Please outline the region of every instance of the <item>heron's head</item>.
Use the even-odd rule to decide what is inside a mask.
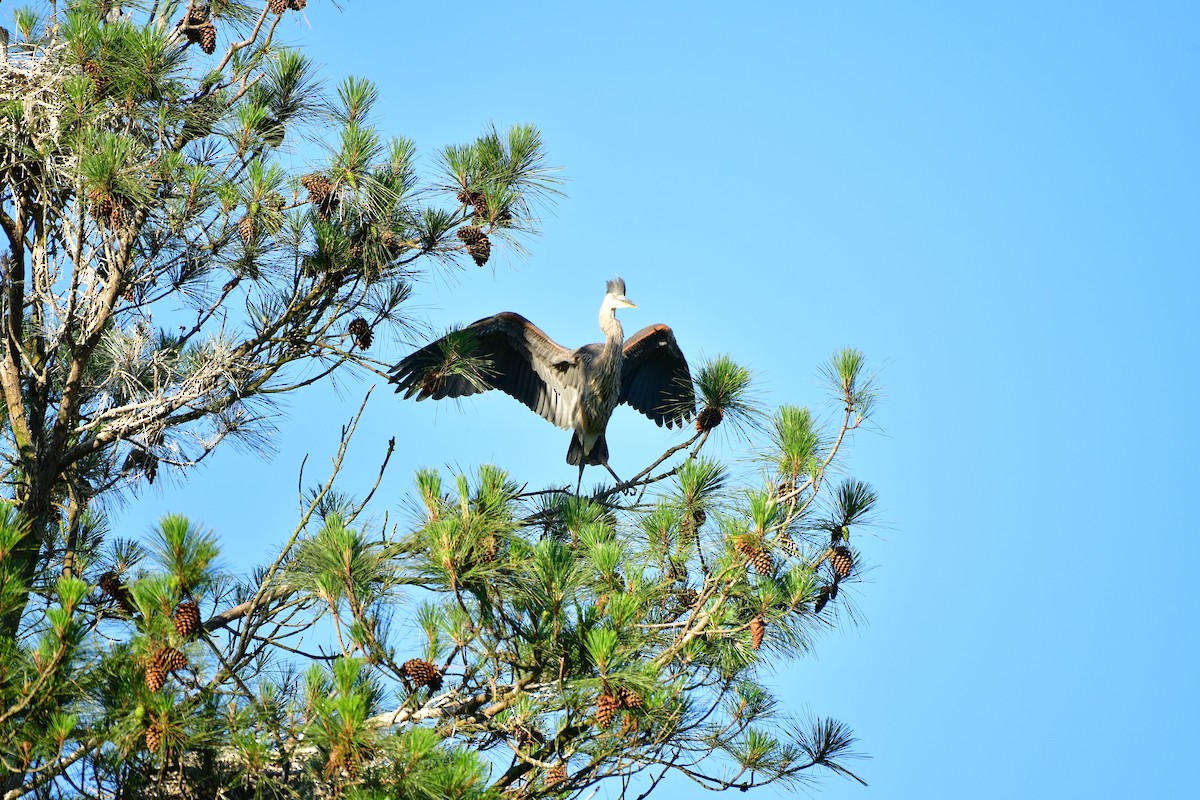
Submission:
[[[625,283],[622,278],[618,277],[616,279],[608,281],[606,294],[604,304],[614,310],[618,308],[637,308],[636,304],[629,300],[625,293],[626,292]]]

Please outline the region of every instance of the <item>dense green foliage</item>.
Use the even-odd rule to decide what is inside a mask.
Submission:
[[[427,469],[416,475],[412,519],[384,524],[364,513],[377,487],[335,486],[358,419],[346,426],[334,466],[269,564],[221,565],[220,533],[170,514],[146,541],[118,540],[107,529],[108,504],[169,470],[181,475],[231,437],[269,450],[271,401],[344,369],[381,370],[370,351],[377,329],[406,330],[406,306],[426,271],[489,261],[493,245],[515,247],[535,229],[535,206],[556,190],[537,129],[523,125],[442,150],[437,175],[419,175],[412,141],[386,138],[370,121],[378,91],[363,78],[348,78],[326,93],[305,56],[279,42],[280,23],[306,5],[298,1],[129,4],[81,0],[17,11],[7,59],[0,63],[0,336],[0,471],[0,793],[5,797],[586,797],[598,783],[640,795],[671,773],[715,789],[794,784],[827,770],[846,774],[854,739],[840,722],[789,716],[762,682],[767,669],[808,652],[817,634],[853,613],[844,590],[863,570],[849,531],[869,523],[876,496],[865,482],[839,478],[843,439],[866,419],[875,396],[871,377],[856,350],[836,353],[826,371],[837,413],[829,423],[796,406],[765,412],[753,400],[751,373],[726,356],[698,366],[698,431],[623,485],[584,499],[557,487],[531,492],[495,465],[451,477]],[[703,449],[721,425],[757,462],[749,483]],[[320,144],[323,154],[297,168],[306,140]]]

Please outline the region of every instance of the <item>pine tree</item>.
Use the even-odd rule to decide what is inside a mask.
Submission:
[[[533,490],[495,466],[448,478],[430,469],[417,475],[417,519],[383,528],[362,501],[334,489],[336,473],[312,488],[294,531],[271,562],[257,567],[223,563],[216,534],[179,515],[167,515],[142,542],[114,538],[106,528],[102,500],[130,495],[165,470],[181,475],[225,440],[254,437],[255,406],[364,356],[378,327],[395,325],[411,295],[415,262],[485,261],[529,229],[534,204],[556,191],[537,129],[525,125],[443,150],[439,175],[424,181],[411,142],[385,139],[370,122],[375,89],[361,78],[341,82],[334,102],[320,93],[304,55],[280,46],[263,25],[253,46],[230,51],[256,14],[302,11],[305,2],[147,4],[105,22],[106,3],[56,3],[57,25],[16,24],[25,37],[0,66],[0,152],[4,303],[0,318],[9,346],[0,351],[8,495],[0,501],[0,788],[6,797],[74,795],[80,774],[98,797],[218,796],[581,797],[653,763],[710,789],[794,786],[821,770],[852,777],[853,735],[837,721],[780,719],[761,674],[810,648],[814,634],[847,613],[869,544],[846,544],[850,528],[868,527],[875,494],[862,482],[825,480],[846,470],[840,444],[870,413],[875,393],[861,353],[839,351],[825,369],[843,418],[826,429],[800,408],[766,413],[752,401],[750,373],[726,355],[700,365],[696,384],[705,421],[665,469],[644,472],[634,497],[606,488],[591,499]],[[760,459],[762,486],[742,484],[705,447],[715,426]],[[291,174],[276,150],[306,125],[329,136],[332,157]],[[190,304],[193,328],[156,329],[155,309]],[[345,427],[334,463],[341,465],[357,423]]]

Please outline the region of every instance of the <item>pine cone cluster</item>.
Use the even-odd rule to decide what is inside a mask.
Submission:
[[[348,332],[355,337],[355,342],[359,348],[365,350],[371,347],[373,340],[373,333],[367,320],[360,316],[349,323]]]
[[[134,606],[130,591],[122,584],[117,572],[109,571],[102,574],[98,580],[98,584],[103,592],[113,599],[115,604],[120,611],[129,614],[134,612]]]
[[[706,406],[698,415],[695,422],[696,430],[701,433],[709,431],[721,424],[724,416],[724,410],[716,406]]]
[[[269,0],[267,7],[270,14],[281,15],[289,9],[289,0]]]
[[[324,174],[312,173],[304,176],[300,180],[302,185],[308,192],[308,200],[313,205],[315,212],[320,219],[327,220],[336,212],[339,204],[339,199],[333,185]]]
[[[607,689],[597,697],[596,706],[596,722],[599,727],[603,728],[607,728],[611,725],[616,713],[620,709],[620,704],[616,696]]]
[[[549,769],[546,773],[544,784],[548,787],[556,785],[566,780],[567,776],[567,771],[565,762],[559,762]]]
[[[833,570],[838,579],[843,579],[849,576],[854,566],[854,559],[852,551],[848,548],[844,546],[839,546],[834,548],[830,557],[830,563]]]
[[[457,200],[465,205],[469,205],[473,207],[473,217],[477,220],[487,220],[490,216],[490,206],[486,197],[482,192],[463,189],[457,193]]]
[[[536,738],[532,730],[527,725],[519,724],[512,729],[512,735],[519,748],[523,748],[527,747],[535,742]]]
[[[771,555],[754,536],[742,536],[735,541],[735,549],[747,559],[759,575],[770,575],[774,570],[774,561]]]
[[[179,637],[185,640],[190,638],[201,626],[201,616],[199,606],[193,601],[189,600],[180,604],[173,613],[172,618],[175,630]]]
[[[490,256],[491,245],[488,237],[479,227],[472,225],[460,227],[456,234],[466,245],[466,250],[478,266],[483,266],[488,260]]]
[[[760,649],[765,636],[766,622],[759,616],[754,618],[750,621],[749,625],[752,647],[755,651]]]
[[[110,80],[99,63],[94,60],[89,60],[83,63],[83,73],[90,78],[95,86],[97,93],[102,94],[108,87]]]
[[[99,187],[94,187],[88,191],[91,216],[101,223],[114,227],[119,224],[122,216],[122,208],[107,190]]]
[[[402,664],[402,670],[407,678],[419,687],[426,686],[435,691],[442,689],[442,674],[440,669],[433,664],[422,659],[412,658]]]
[[[215,51],[217,35],[215,25],[211,22],[209,12],[203,6],[189,5],[187,11],[178,24],[190,44],[198,44],[206,54],[211,54]]]

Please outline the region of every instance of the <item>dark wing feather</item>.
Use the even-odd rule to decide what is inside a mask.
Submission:
[[[416,395],[418,400],[465,397],[491,389],[501,390],[518,400],[547,420],[564,429],[571,429],[574,410],[578,405],[582,376],[573,352],[557,344],[536,326],[519,314],[505,312],[478,321],[421,348],[398,363],[391,369],[391,379],[406,398]],[[466,354],[456,370],[448,369],[447,350],[462,349]]]
[[[674,427],[691,418],[695,411],[692,379],[686,360],[669,326],[658,324],[643,328],[625,341],[621,389],[619,402],[626,403],[661,426]]]

